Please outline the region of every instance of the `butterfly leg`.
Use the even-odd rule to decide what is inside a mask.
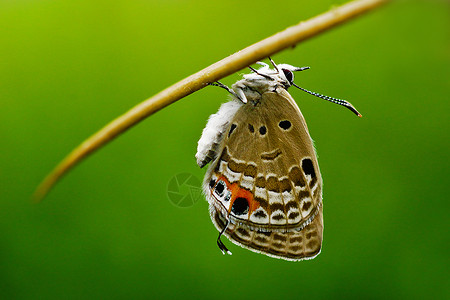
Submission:
[[[250,66],[248,68],[255,73],[267,79],[268,80],[274,80],[271,76],[258,72],[258,71]]]
[[[208,85],[220,87],[226,90],[235,97],[244,103],[247,103],[247,100],[244,94],[240,89],[238,93],[238,94],[230,88],[227,86],[218,81],[213,83],[208,83]]]
[[[279,72],[278,66],[276,64],[272,59],[270,56],[268,58],[271,63],[277,72]]]

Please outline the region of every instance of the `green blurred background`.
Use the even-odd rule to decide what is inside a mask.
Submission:
[[[332,96],[349,99],[364,116],[361,120],[346,110],[294,89],[290,91],[302,110],[317,148],[324,184],[324,240],[322,253],[314,260],[295,263],[278,260],[244,250],[224,239],[234,256],[223,257],[216,245],[217,232],[209,218],[207,204],[203,199],[189,208],[179,208],[169,201],[166,190],[170,179],[178,173],[191,173],[200,180],[205,172],[194,163],[197,141],[208,118],[228,97],[222,89],[209,87],[191,95],[152,116],[88,159],[62,180],[41,205],[30,205],[29,197],[41,179],[73,148],[108,122],[149,96],[224,57],[287,27],[314,16],[345,1],[173,1],[49,1],[1,1],[0,9],[0,299],[153,298],[238,299],[437,298],[449,298],[449,175],[450,5],[448,1],[403,1],[385,7],[274,56],[274,61],[313,68],[296,76],[296,81],[300,86]],[[230,86],[241,75],[236,74],[222,80]]]

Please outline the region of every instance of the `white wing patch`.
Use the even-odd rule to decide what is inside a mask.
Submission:
[[[197,152],[195,156],[197,161],[197,164],[201,167],[205,166],[210,161],[215,158],[218,145],[219,145],[223,138],[224,133],[233,117],[237,111],[243,104],[241,101],[234,99],[233,100],[222,104],[218,112],[210,116],[206,126],[203,131],[200,139],[198,142]]]

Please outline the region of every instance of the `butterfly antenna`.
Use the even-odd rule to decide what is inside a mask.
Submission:
[[[230,252],[226,246],[225,246],[221,240],[221,237],[224,232],[225,232],[228,227],[229,223],[230,223],[228,219],[225,225],[225,226],[219,234],[218,238],[217,239],[217,244],[223,255],[228,254],[228,255],[232,255],[231,250]]]
[[[293,83],[292,85],[301,90],[312,95],[331,102],[345,107],[352,111],[355,114],[359,117],[363,117],[362,116],[351,103],[345,100],[340,99],[324,95],[311,91],[305,89]]]

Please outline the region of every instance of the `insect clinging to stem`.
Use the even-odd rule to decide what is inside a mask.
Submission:
[[[250,67],[252,73],[245,75],[230,88],[219,82],[210,84],[226,89],[231,95],[231,100],[223,104],[216,114],[211,115],[199,141],[196,157],[198,166],[203,167],[209,163],[203,183],[203,190],[208,202],[212,221],[220,233],[216,241],[222,253],[232,254],[221,240],[221,235],[225,235],[234,243],[247,249],[273,257],[294,261],[314,258],[321,252],[323,228],[322,179],[313,143],[304,118],[299,108],[287,89],[293,86],[312,95],[346,107],[359,116],[359,112],[347,101],[319,94],[300,87],[294,83],[294,73],[309,69],[309,67],[298,68],[287,64],[275,64],[269,57],[273,69],[267,64],[259,62],[262,67],[257,70]]]

